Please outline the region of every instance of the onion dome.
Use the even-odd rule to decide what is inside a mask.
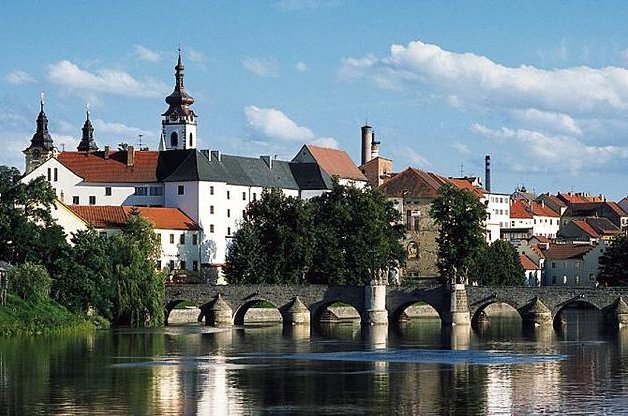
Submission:
[[[86,120],[82,129],[82,138],[77,148],[78,151],[83,152],[90,152],[97,151],[98,147],[95,142],[93,136],[94,129],[89,118],[89,105],[86,111]]]
[[[54,150],[53,142],[52,138],[48,131],[48,120],[44,111],[44,103],[43,92],[40,101],[40,111],[36,121],[37,125],[36,131],[31,140],[31,144],[27,150],[31,148],[38,148],[46,150]]]
[[[180,49],[179,51],[178,63],[175,67],[175,77],[176,83],[173,91],[165,100],[169,107],[167,111],[161,115],[166,116],[175,115],[182,116],[180,115],[186,116],[190,114],[194,114],[192,109],[188,107],[194,103],[194,98],[188,94],[184,86],[183,77],[184,79],[184,67],[182,63]]]

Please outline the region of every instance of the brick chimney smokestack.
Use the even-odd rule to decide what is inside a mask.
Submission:
[[[491,168],[490,163],[491,163],[490,159],[490,155],[486,155],[485,158],[485,187],[486,191],[490,192],[491,190]]]
[[[363,165],[371,160],[371,150],[373,139],[373,131],[371,126],[365,124],[365,125],[361,127],[362,146],[361,149],[362,150],[361,165]]]
[[[109,159],[110,153],[110,146],[108,145],[106,145],[104,149],[104,159]]]
[[[132,167],[134,166],[135,158],[135,151],[134,146],[128,146],[127,149],[127,165],[128,167]]]

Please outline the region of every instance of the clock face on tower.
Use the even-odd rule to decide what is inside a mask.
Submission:
[[[40,157],[41,155],[41,153],[39,149],[34,149],[32,152],[32,157],[36,159]]]

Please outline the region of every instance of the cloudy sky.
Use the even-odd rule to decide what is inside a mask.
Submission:
[[[582,2],[548,1],[518,2],[387,2],[339,0],[221,1],[207,2],[74,2],[61,0],[53,2],[12,2],[0,17],[3,34],[0,80],[0,164],[23,167],[23,150],[34,132],[40,93],[45,91],[45,104],[55,145],[60,148],[76,149],[88,102],[99,146],[141,142],[157,148],[161,114],[167,108],[163,98],[171,92],[178,46],[183,50],[186,86],[196,101],[193,107],[199,118],[199,146],[231,154],[270,155],[289,160],[303,143],[342,147],[359,163],[359,128],[366,121],[373,126],[382,145],[382,155],[393,159],[396,170],[411,166],[449,176],[482,175],[484,154],[493,156],[493,190],[510,193],[519,185],[540,192],[575,191],[602,193],[615,200],[628,195],[628,5],[624,2]]]

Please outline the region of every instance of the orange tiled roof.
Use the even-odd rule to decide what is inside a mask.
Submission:
[[[438,197],[440,187],[448,182],[447,179],[436,174],[409,167],[403,171],[398,173],[383,183],[379,188],[389,197],[397,197],[408,196],[422,198],[434,198]]]
[[[560,216],[559,214],[547,206],[547,205],[532,201],[529,206],[533,214],[533,215],[537,216],[550,217],[554,217],[559,218]]]
[[[547,259],[552,260],[563,260],[575,258],[581,258],[588,252],[594,248],[594,246],[586,244],[587,245],[579,244],[550,244],[549,249],[545,251],[545,255]]]
[[[480,198],[484,196],[484,193],[482,189],[475,186],[467,180],[459,178],[448,178],[447,180],[455,186],[459,188],[468,190],[470,191]]]
[[[616,202],[611,201],[607,201],[606,203],[609,208],[615,212],[618,216],[622,216],[623,217],[628,216],[628,212],[627,214]]]
[[[572,223],[582,230],[591,237],[594,238],[599,238],[600,234],[590,225],[585,221],[583,220],[573,220]]]
[[[327,174],[341,178],[363,181],[367,181],[367,179],[358,168],[347,153],[344,150],[327,148],[311,145],[305,145],[315,160]]]
[[[524,270],[539,270],[540,268],[539,266],[535,264],[533,260],[530,259],[527,255],[523,254],[519,254],[519,258]]]
[[[64,152],[59,153],[56,159],[78,176],[82,178],[87,182],[100,183],[111,183],[142,182],[146,183],[157,182],[157,168],[159,152],[155,151],[135,151],[134,162],[134,166],[127,166],[127,151],[121,151],[111,152],[108,159],[105,159],[104,152],[85,153],[83,152]]]
[[[152,223],[155,229],[190,230],[198,230],[199,226],[190,218],[177,208],[155,208],[141,207],[119,206],[110,206],[68,205],[68,208],[78,216],[95,228],[122,228],[135,208],[141,215]]]
[[[527,219],[532,219],[533,215],[529,212],[526,205],[520,200],[512,200],[510,207],[510,218]]]

